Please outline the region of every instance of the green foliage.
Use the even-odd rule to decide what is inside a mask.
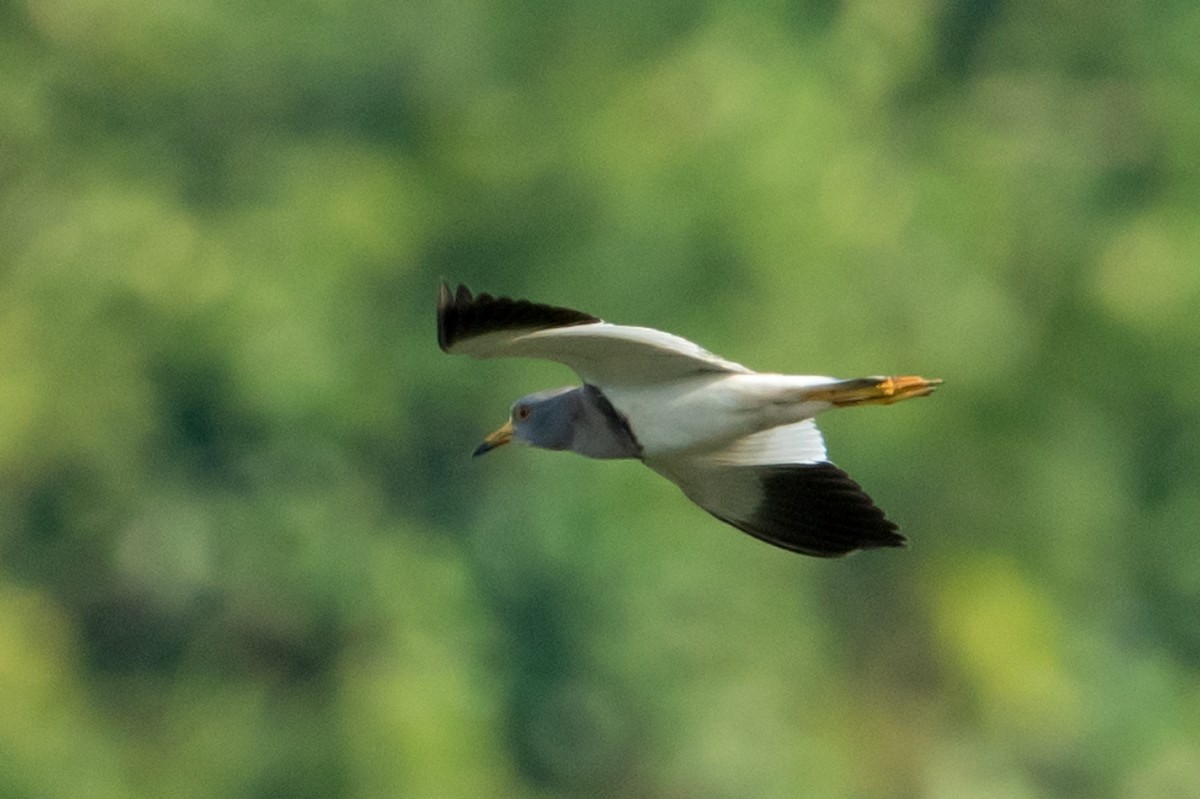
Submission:
[[[458,796],[1184,797],[1200,794],[1200,370],[1200,188],[1199,15],[1190,3],[874,2],[633,3],[271,4],[0,2],[0,760],[0,795],[17,797]],[[832,453],[909,532],[912,549],[821,563],[774,550],[718,524],[640,466],[507,450],[475,463],[467,454],[519,394],[572,379],[551,365],[445,359],[433,338],[433,290],[440,277],[673,330],[758,369],[843,375],[918,372],[948,380],[936,398],[893,408],[838,412],[823,420]]]

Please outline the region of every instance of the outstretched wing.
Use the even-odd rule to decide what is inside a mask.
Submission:
[[[439,288],[437,308],[439,345],[445,352],[466,354],[479,358],[508,357],[540,358],[559,362],[575,370],[585,382],[599,386],[652,384],[705,373],[750,372],[746,367],[718,357],[686,339],[655,329],[611,324],[584,312],[482,293],[475,296],[462,284],[453,293],[444,282]]]
[[[682,454],[667,458],[647,459],[646,464],[678,485],[691,500],[717,518],[761,540],[789,550],[820,557],[838,557],[859,549],[905,545],[907,540],[853,479],[826,459],[825,446],[812,418],[801,422],[768,430],[740,439],[722,450],[700,455]]]

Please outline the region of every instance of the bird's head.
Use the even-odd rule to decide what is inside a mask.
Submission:
[[[572,423],[574,416],[573,398],[578,394],[578,387],[566,387],[532,394],[513,403],[508,421],[486,437],[473,454],[477,456],[511,442],[523,443],[541,448],[559,450],[569,448],[573,436]]]

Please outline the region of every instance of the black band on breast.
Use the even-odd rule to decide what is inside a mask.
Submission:
[[[611,429],[618,435],[627,440],[635,457],[642,458],[643,454],[642,447],[630,425],[626,417],[619,413],[599,388],[589,384],[584,384],[583,391],[592,399],[604,415]]]

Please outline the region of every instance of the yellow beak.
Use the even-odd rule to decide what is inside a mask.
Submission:
[[[475,451],[473,452],[473,456],[478,456],[500,446],[510,443],[513,437],[514,431],[511,419],[498,429],[488,435]]]

